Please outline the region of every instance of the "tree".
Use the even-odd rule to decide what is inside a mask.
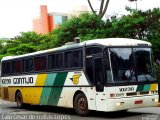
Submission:
[[[97,16],[102,19],[107,10],[110,0],[99,0],[101,1],[100,5],[100,9],[98,15],[96,12],[93,7],[90,0],[87,0],[89,5],[91,9],[94,14],[97,14]]]
[[[0,51],[3,47],[2,42],[0,39]]]
[[[48,49],[54,47],[54,41],[52,37],[53,37],[52,35],[48,34],[44,35],[35,33],[36,32],[22,32],[21,34],[14,38],[14,40],[6,41],[8,43],[4,46],[0,45],[0,60],[3,56],[12,55],[20,55],[22,54],[34,52],[40,50]]]
[[[55,42],[55,46],[61,46],[68,42],[73,41],[75,37],[80,37],[82,41],[87,40],[99,38],[104,38],[105,36],[105,30],[104,32],[105,26],[104,28],[105,22],[103,21],[98,17],[95,14],[85,13],[83,14],[82,14],[78,17],[74,17],[65,22],[64,24],[60,25],[60,27],[52,32],[53,38]]]
[[[0,46],[0,57],[8,55],[16,55],[33,52],[35,51],[47,49],[61,46],[65,44],[67,42],[74,41],[72,40],[76,37],[80,37],[82,42],[83,41],[93,39],[104,38],[119,37],[128,38],[132,38],[145,40],[151,42],[153,47],[153,51],[155,58],[160,54],[159,50],[160,46],[159,37],[160,39],[160,9],[158,8],[152,9],[154,10],[140,11],[130,10],[130,14],[129,15],[125,15],[120,18],[113,16],[105,21],[102,20],[95,14],[88,13],[82,14],[78,17],[74,17],[70,19],[62,24],[56,29],[50,33],[45,35],[37,34],[33,32],[28,32],[22,33],[13,40],[11,41],[7,41],[7,44],[4,46]]]
[[[160,36],[160,9],[158,8],[154,8],[153,10],[141,11],[140,10],[136,11],[132,11],[129,15],[125,16],[125,15],[118,19],[116,19],[113,21],[112,22],[112,26],[113,30],[112,37],[124,37],[131,38],[140,39],[151,42],[153,47],[153,53],[155,57],[159,55],[157,54],[160,54],[159,47],[160,49],[160,44],[159,40]]]

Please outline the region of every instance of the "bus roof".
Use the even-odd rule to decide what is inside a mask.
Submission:
[[[49,49],[48,50],[44,50],[31,53],[23,54],[25,55],[11,56],[4,57],[3,56],[2,61],[7,60],[19,58],[23,57],[32,56],[45,53],[52,53],[50,52],[65,50],[75,48],[83,47],[85,45],[90,46],[88,45],[92,45],[96,44],[94,45],[100,44],[98,45],[113,46],[140,46],[138,45],[145,46],[151,46],[151,43],[145,41],[133,39],[123,38],[107,38],[103,39],[100,39],[90,40],[75,44],[69,45],[65,45],[61,47]]]
[[[151,43],[144,41],[135,39],[123,38],[108,38],[104,39],[98,39],[86,41],[86,44],[97,44],[95,43],[104,45],[109,46],[137,46],[142,45],[142,46],[146,45],[144,46],[148,45],[146,46],[151,46]]]

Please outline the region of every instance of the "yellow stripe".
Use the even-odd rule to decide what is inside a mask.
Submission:
[[[22,90],[21,90],[24,97],[24,103],[39,104],[43,88],[43,87],[44,86],[47,75],[48,74],[39,74],[37,77],[36,83],[35,86],[38,86],[36,87],[31,87],[33,86],[27,87],[23,87]],[[42,86],[42,87],[38,87],[39,86]]]
[[[151,84],[150,91],[155,91],[157,87],[157,84]]]
[[[47,76],[47,74],[39,74],[37,78],[35,86],[44,86],[45,81]]]

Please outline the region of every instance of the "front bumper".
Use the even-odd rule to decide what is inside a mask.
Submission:
[[[136,108],[145,107],[157,106],[158,105],[159,97],[158,95],[154,95],[150,96],[140,96],[132,97],[120,98],[108,99],[107,111],[118,111],[123,110]]]

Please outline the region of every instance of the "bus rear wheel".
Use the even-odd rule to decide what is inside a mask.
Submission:
[[[88,102],[86,96],[82,93],[81,93],[77,95],[76,96],[74,100],[74,108],[77,114],[83,116],[85,116],[89,114],[88,106]]]
[[[16,101],[18,109],[19,108],[23,108],[24,104],[23,103],[23,98],[21,92],[17,92],[16,97]]]

